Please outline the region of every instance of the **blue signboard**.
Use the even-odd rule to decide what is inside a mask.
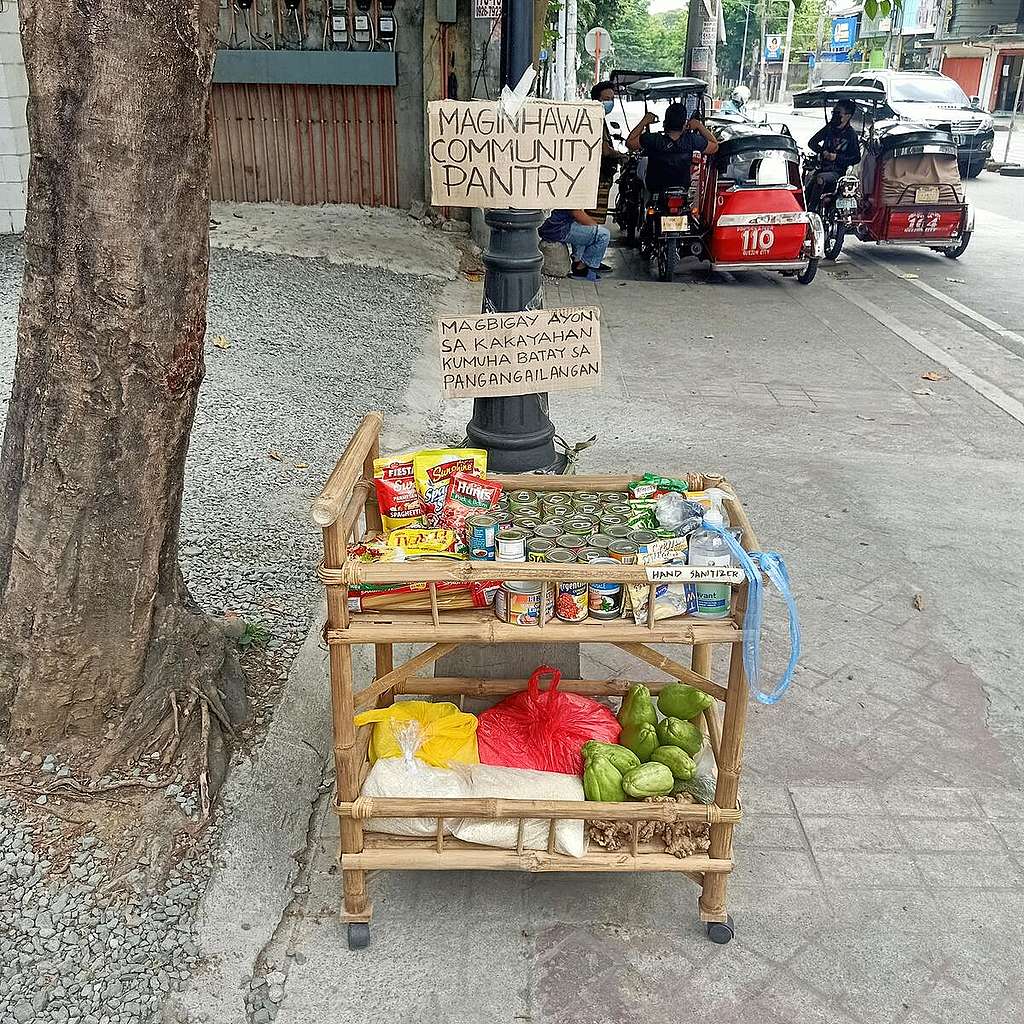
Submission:
[[[765,51],[765,61],[769,63],[776,62],[782,62],[784,57],[784,37],[780,34],[766,34],[764,43]]]
[[[831,32],[830,49],[834,51],[847,51],[851,49],[857,40],[858,26],[858,16],[853,16],[833,18]]]

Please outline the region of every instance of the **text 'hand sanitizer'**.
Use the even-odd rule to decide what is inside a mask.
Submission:
[[[735,564],[728,544],[722,535],[714,529],[701,528],[690,535],[688,546],[688,564],[692,566],[728,566]],[[726,617],[730,609],[731,589],[729,585],[696,583],[697,606],[696,617],[709,619]],[[719,488],[710,488],[705,493],[711,501],[711,507],[703,516],[705,526],[725,530],[725,518],[721,502],[728,496]]]

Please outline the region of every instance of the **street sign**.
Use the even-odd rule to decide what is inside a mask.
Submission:
[[[690,69],[691,73],[700,72],[709,72],[711,68],[711,48],[707,46],[699,46],[691,48],[690,63]]]
[[[782,62],[784,54],[784,37],[780,34],[767,34],[765,37],[765,61],[769,63],[776,62]]]
[[[445,100],[428,103],[431,202],[437,206],[527,209],[589,209],[597,204],[604,109],[597,102],[562,103],[529,99],[513,119],[494,102]]]
[[[607,30],[602,27],[595,27],[588,32],[585,38],[585,47],[588,53],[592,56],[607,56],[612,46],[612,42],[611,37]]]
[[[474,0],[474,16],[478,18],[485,18],[496,19],[501,17],[502,9],[502,0]]]
[[[600,314],[599,307],[573,308],[502,313],[464,314],[437,317],[437,324],[442,392],[446,398],[494,397],[599,387],[601,379]]]
[[[858,16],[832,18],[830,49],[834,51],[849,51],[857,40],[858,26]]]

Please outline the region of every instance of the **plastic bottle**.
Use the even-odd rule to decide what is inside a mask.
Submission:
[[[695,566],[729,566],[733,564],[733,557],[727,542],[719,533],[709,529],[702,528],[691,534],[688,546],[688,564]],[[730,610],[731,588],[726,584],[708,584],[696,583],[697,605],[696,618],[714,619],[726,617]],[[704,515],[704,523],[721,528],[725,527],[725,516],[721,504],[727,495],[718,488],[710,488],[705,493],[711,501],[711,507]]]

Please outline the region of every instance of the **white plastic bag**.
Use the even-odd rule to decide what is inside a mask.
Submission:
[[[581,779],[577,776],[551,772],[510,768],[480,764],[468,767],[468,790],[465,796],[529,800],[581,801],[585,799]],[[462,841],[505,849],[517,849],[518,833],[518,819],[499,819],[465,818],[452,823],[454,836]],[[557,820],[555,828],[555,851],[578,859],[586,851],[583,819]],[[549,819],[525,819],[523,831],[523,848],[533,850],[546,850],[548,845]]]

